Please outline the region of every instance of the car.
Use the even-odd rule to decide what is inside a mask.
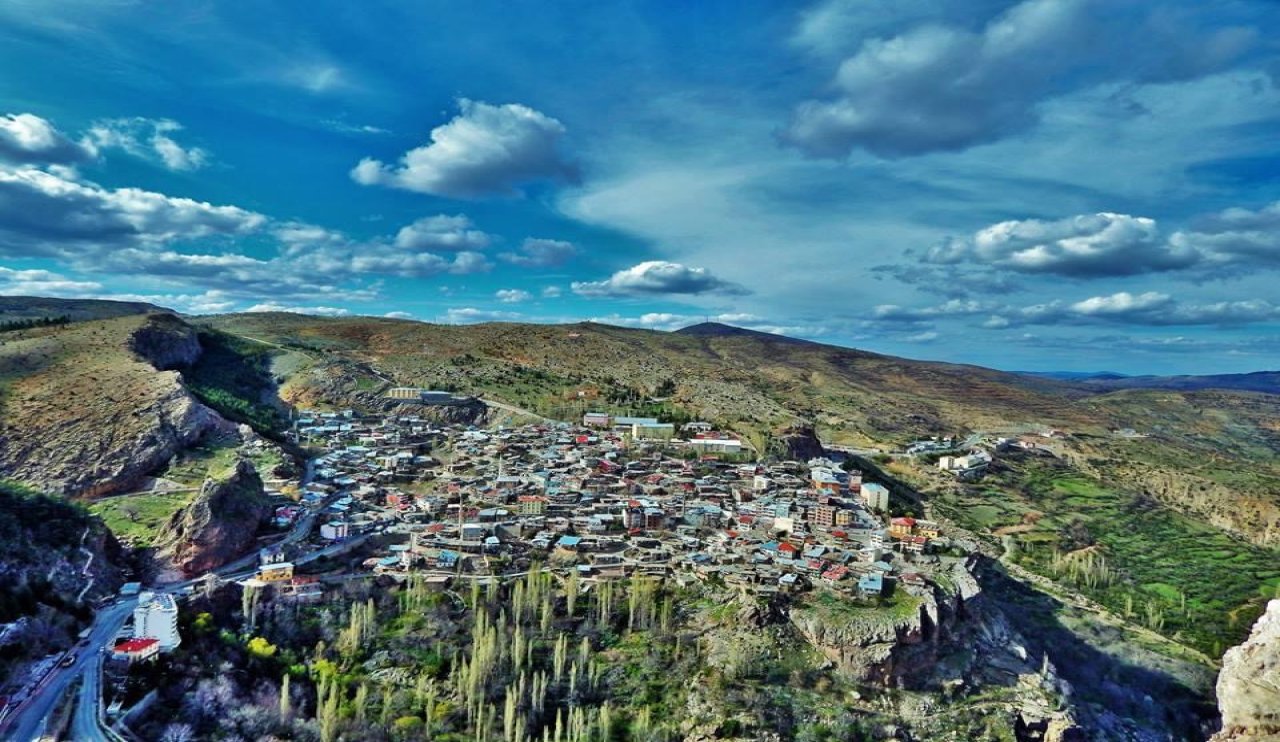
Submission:
[[[74,653],[68,653],[59,663],[59,667],[67,668],[74,665],[78,655]]]

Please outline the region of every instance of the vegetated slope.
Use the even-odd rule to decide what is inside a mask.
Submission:
[[[459,390],[507,401],[552,417],[571,419],[590,409],[660,416],[675,421],[701,417],[747,435],[763,450],[782,427],[798,423],[814,425],[824,442],[893,447],[918,436],[974,430],[1015,432],[1057,427],[1075,434],[1062,451],[1088,473],[1264,544],[1280,544],[1280,397],[1241,392],[1135,390],[1103,393],[1089,386],[962,365],[909,360],[708,323],[674,333],[629,329],[590,323],[563,325],[494,324],[445,326],[378,318],[321,318],[284,314],[249,314],[203,318],[208,325],[304,353],[314,362],[309,373],[294,374],[284,384],[283,395],[305,403],[315,401],[314,387],[345,378],[348,388],[371,392],[394,383]],[[1141,438],[1112,435],[1119,428],[1134,428]]]
[[[91,496],[125,489],[224,421],[183,387],[177,367],[193,363],[201,352],[193,330],[172,314],[126,315],[16,333],[0,349],[0,474],[52,493]]]
[[[6,627],[0,634],[0,679],[8,676],[13,663],[29,656],[38,656],[70,645],[89,612],[78,598],[94,599],[112,592],[119,583],[109,556],[117,549],[102,524],[89,516],[83,507],[10,482],[0,481],[0,624]]]
[[[84,299],[67,299],[39,297],[0,296],[0,324],[8,321],[55,318],[64,317],[73,322],[161,312],[168,313],[172,311],[148,303]]]
[[[449,326],[369,318],[319,318],[275,313],[204,318],[210,326],[304,351],[370,365],[396,383],[440,387],[490,395],[553,416],[569,417],[588,407],[641,410],[648,398],[661,397],[669,412],[707,418],[751,433],[802,420],[813,421],[828,440],[900,442],[921,434],[997,425],[1042,424],[1102,426],[1105,422],[1072,403],[1083,393],[1070,385],[969,366],[920,362],[748,331],[668,333],[585,323],[565,325],[496,324]]]

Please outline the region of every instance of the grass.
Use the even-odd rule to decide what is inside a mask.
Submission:
[[[1145,497],[1125,493],[1076,473],[1060,463],[1028,458],[1015,463],[1011,470],[987,479],[982,490],[940,494],[942,510],[964,525],[980,530],[1025,522],[1019,513],[1033,510],[1044,514],[1025,531],[1010,534],[1017,547],[1017,561],[1036,572],[1072,583],[1067,576],[1054,574],[1053,555],[1085,545],[1079,541],[1092,542],[1119,579],[1109,584],[1071,586],[1130,619],[1215,657],[1243,638],[1267,599],[1280,589],[1280,561],[1274,551],[1248,543],[1196,519],[1181,515]],[[1003,494],[1005,505],[991,503],[993,487]]]
[[[187,491],[161,494],[129,494],[106,498],[94,502],[90,507],[90,511],[101,518],[118,539],[136,544],[148,544],[153,540],[161,528],[171,517],[194,499],[195,492]]]

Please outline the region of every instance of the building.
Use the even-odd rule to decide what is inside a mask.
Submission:
[[[834,505],[825,504],[815,507],[813,513],[813,521],[814,525],[825,528],[831,528],[835,523],[835,518],[837,509]]]
[[[322,539],[333,541],[344,540],[349,537],[350,531],[350,524],[344,521],[332,521],[327,523],[322,524],[320,530],[320,535]]]
[[[608,427],[610,422],[610,417],[608,414],[599,412],[589,412],[583,415],[583,425],[587,427],[592,427],[601,428]]]
[[[547,508],[548,498],[544,496],[528,495],[518,496],[518,511],[520,515],[541,515],[545,513]]]
[[[887,488],[882,485],[874,483],[865,483],[861,485],[861,496],[864,503],[867,508],[874,511],[887,512],[889,508],[889,492]]]
[[[842,490],[842,484],[838,476],[833,470],[825,468],[814,468],[811,472],[811,480],[813,488],[820,493],[826,493],[832,495],[839,495]]]
[[[916,521],[910,517],[891,518],[889,530],[889,535],[894,538],[901,539],[913,534]]]
[[[675,431],[674,425],[669,423],[659,423],[655,421],[653,422],[636,423],[631,425],[630,432],[633,439],[638,440],[670,440],[674,437]]]
[[[883,591],[883,573],[876,571],[864,575],[859,578],[857,587],[860,594],[870,597],[875,596],[880,596]]]
[[[134,610],[134,627],[133,638],[138,639],[150,638],[157,640],[159,651],[169,651],[180,645],[181,641],[177,626],[178,614],[178,607],[173,596],[167,593],[144,591],[139,596],[139,601]]]
[[[724,436],[705,436],[700,435],[688,441],[689,448],[706,453],[714,453],[737,454],[742,452],[743,445],[740,439]]]
[[[293,562],[272,562],[274,563],[261,565],[258,572],[257,578],[264,582],[284,582],[291,581],[293,577],[294,567]]]
[[[160,649],[158,640],[153,638],[136,638],[123,641],[115,645],[111,651],[111,659],[131,663],[151,659],[159,653]]]

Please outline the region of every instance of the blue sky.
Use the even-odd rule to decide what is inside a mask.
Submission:
[[[0,294],[137,297],[194,313],[279,309],[325,314],[390,315],[439,322],[593,320],[669,330],[705,319],[896,354],[1019,369],[1173,373],[1249,371],[1280,366],[1280,6],[1270,2],[1147,3],[1128,0],[716,2],[182,2],[8,0],[0,9],[0,214]]]

